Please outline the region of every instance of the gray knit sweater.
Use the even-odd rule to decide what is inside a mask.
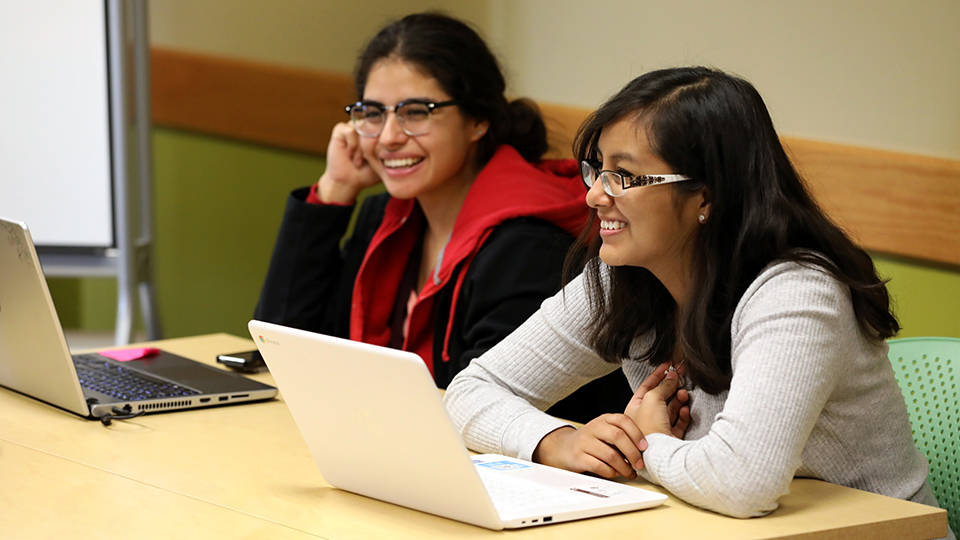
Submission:
[[[691,504],[736,517],[759,516],[773,511],[795,477],[807,477],[934,506],[938,505],[927,480],[928,466],[923,454],[914,446],[907,412],[884,345],[867,339],[857,325],[848,289],[822,270],[785,262],[771,265],[747,288],[735,311],[731,327],[733,375],[730,390],[714,397],[695,388],[691,393],[691,423],[683,440],[660,434],[649,435],[643,476]],[[576,279],[501,343],[476,360],[453,380],[446,392],[445,403],[468,446],[477,451],[502,453],[529,459],[540,440],[551,431],[566,424],[541,412],[585,382],[621,368],[635,389],[653,369],[649,364],[626,359],[621,366],[606,363],[587,345],[585,327],[590,307],[582,278]]]

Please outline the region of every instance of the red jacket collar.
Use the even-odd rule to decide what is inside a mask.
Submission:
[[[443,283],[447,282],[458,263],[476,253],[488,235],[497,226],[510,219],[522,217],[535,217],[557,225],[576,236],[586,224],[588,208],[585,202],[586,192],[574,160],[550,161],[541,166],[535,166],[525,161],[513,147],[505,145],[500,147],[475,180],[458,215],[450,240],[445,248],[438,278]]]
[[[505,145],[500,147],[475,180],[458,215],[450,240],[444,250],[440,268],[421,293],[421,297],[431,296],[448,284],[456,267],[465,261],[455,285],[443,349],[444,361],[448,360],[447,349],[459,292],[469,264],[493,229],[505,221],[520,217],[535,217],[557,225],[576,236],[586,224],[589,209],[585,202],[585,190],[574,160],[546,161],[536,166],[526,162],[514,148]],[[372,311],[382,311],[372,304],[373,298],[390,299],[385,309],[389,312],[394,296],[375,294],[384,286],[391,287],[366,270],[372,259],[381,264],[390,261],[402,268],[406,260],[385,253],[410,253],[404,250],[410,242],[412,233],[419,234],[420,220],[416,201],[391,198],[387,203],[383,220],[372,240],[355,284],[351,322],[351,339],[365,341],[390,329],[382,327],[382,322],[369,320]],[[383,277],[385,269],[378,263],[378,276]]]

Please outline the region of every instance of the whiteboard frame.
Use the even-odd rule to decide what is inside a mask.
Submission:
[[[149,44],[146,0],[105,0],[106,17],[111,155],[115,248],[66,250],[62,248],[38,246],[38,252],[46,277],[116,277],[118,289],[115,341],[118,346],[133,341],[133,324],[137,305],[141,308],[147,340],[161,339],[161,332],[156,307],[153,277],[151,112],[150,101]]]

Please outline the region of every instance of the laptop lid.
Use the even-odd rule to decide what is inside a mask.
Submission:
[[[311,333],[253,320],[248,326],[325,480],[332,486],[384,501],[492,529],[542,524],[655,506],[667,499],[662,494],[501,456],[477,456],[472,460],[444,407],[441,396],[424,362],[412,353]],[[518,484],[536,478],[566,490],[581,489],[579,504],[536,518],[528,519],[502,506],[498,512],[477,472],[483,466],[486,473],[508,470],[519,477]]]
[[[89,409],[73,367],[71,357],[58,319],[26,224],[0,218],[0,384],[29,396],[83,416],[89,415]]]
[[[24,223],[0,218],[0,385],[85,417],[99,417],[119,407],[134,413],[186,409],[269,399],[276,395],[276,389],[245,377],[165,352],[150,358],[120,363],[95,354],[98,360],[144,375],[156,381],[170,382],[192,390],[196,394],[186,397],[130,400],[83,388],[63,334],[28,228]]]

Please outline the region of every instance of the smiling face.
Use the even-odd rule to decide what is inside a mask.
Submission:
[[[394,113],[387,113],[383,130],[377,138],[361,137],[361,148],[364,156],[381,179],[392,196],[403,199],[412,198],[442,200],[446,197],[464,193],[477,175],[474,162],[477,143],[486,131],[488,124],[465,117],[456,106],[435,108],[430,121],[428,133],[412,137],[403,132]],[[419,71],[415,66],[397,58],[387,58],[376,63],[369,73],[364,91],[363,101],[375,101],[387,106],[393,106],[404,100],[421,99],[438,103],[452,99],[435,79]]]
[[[612,197],[604,193],[602,183],[598,181],[588,192],[586,202],[596,210],[601,223],[600,235],[603,241],[599,254],[602,261],[611,266],[627,265],[648,268],[673,293],[670,282],[687,277],[692,258],[694,242],[699,226],[699,215],[709,216],[709,205],[705,200],[703,190],[690,194],[684,194],[676,190],[674,185],[656,185],[629,188],[619,197]],[[675,171],[651,151],[646,132],[629,116],[604,127],[598,140],[599,159],[603,169],[631,175],[682,174],[685,171]]]

